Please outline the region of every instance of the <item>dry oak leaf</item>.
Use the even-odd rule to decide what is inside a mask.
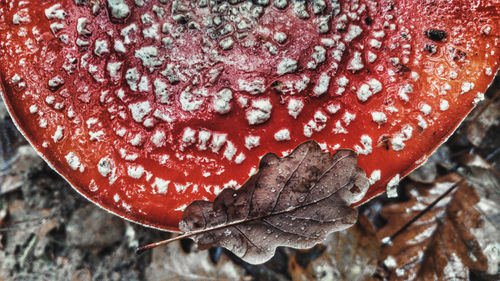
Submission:
[[[344,230],[357,222],[357,210],[349,205],[363,198],[370,184],[363,170],[357,166],[357,155],[351,150],[340,150],[331,157],[329,152],[324,152],[316,142],[310,141],[300,145],[288,156],[281,158],[269,152],[261,159],[258,173],[254,175],[238,190],[224,189],[213,202],[205,201],[196,201],[187,207],[179,225],[180,229],[195,241],[201,249],[217,246],[227,248],[245,261],[253,264],[262,263],[270,259],[279,245],[302,249],[311,247],[325,239],[330,232]]]
[[[392,243],[383,247],[380,260],[385,267],[388,280],[470,280],[472,275],[478,272],[494,275],[498,274],[500,247],[500,239],[497,234],[498,226],[494,226],[494,221],[498,222],[500,215],[500,197],[498,193],[499,187],[494,190],[484,191],[481,187],[469,185],[463,181],[449,194],[420,218],[392,240]],[[409,184],[407,189],[410,200],[406,202],[392,204],[382,208],[382,216],[386,218],[389,223],[379,231],[379,237],[386,237],[394,233],[404,224],[424,209],[443,193],[463,179],[455,174],[450,174],[437,180],[431,188],[420,184]]]

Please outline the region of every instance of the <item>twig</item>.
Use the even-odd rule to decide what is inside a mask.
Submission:
[[[33,218],[26,219],[22,220],[14,221],[9,223],[10,227],[8,227],[0,228],[0,233],[3,232],[13,231],[21,229],[16,225],[31,223],[35,223],[39,224],[43,223],[43,220],[50,219],[56,217],[56,213],[45,216]],[[34,225],[30,227],[37,227]],[[22,228],[25,229],[26,227]]]
[[[396,232],[392,235],[387,237],[382,238],[382,243],[390,245],[395,238],[402,233],[411,225],[415,222],[426,213],[430,210],[439,202],[444,198],[450,194],[455,188],[465,182],[465,179],[461,179],[461,180],[455,183],[447,190],[430,204],[423,210],[413,218],[409,221]]]

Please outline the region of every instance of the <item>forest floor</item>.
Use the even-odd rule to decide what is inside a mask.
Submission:
[[[418,280],[430,274],[451,280],[499,280],[498,267],[500,260],[500,199],[500,82],[498,78],[486,95],[486,100],[480,104],[448,141],[438,149],[428,162],[401,182],[398,199],[389,199],[383,194],[360,208],[360,219],[356,226],[343,232],[332,234],[327,241],[308,251],[279,248],[274,258],[265,264],[256,266],[245,263],[224,249],[215,248],[199,252],[190,240],[184,240],[137,255],[134,250],[138,246],[168,238],[169,234],[130,223],[107,213],[87,201],[73,190],[60,176],[49,168],[17,133],[1,103],[0,108],[0,280],[204,280]],[[466,178],[468,184],[461,184],[416,222],[403,230],[390,244],[381,244],[382,238],[396,233],[406,222],[419,213],[454,183]]]

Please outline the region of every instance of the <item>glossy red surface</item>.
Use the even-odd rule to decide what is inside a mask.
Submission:
[[[354,7],[351,1],[338,1],[339,7],[332,7],[332,2],[313,1],[306,5],[308,20],[296,2],[289,2],[286,8],[278,10],[279,0],[265,5],[220,2],[218,10],[204,7],[202,1],[169,1],[166,5],[152,0],[140,7],[127,0],[114,8],[103,1],[76,6],[74,1],[0,1],[0,71],[2,95],[15,122],[33,146],[79,192],[94,203],[129,220],[165,230],[176,230],[183,208],[196,199],[213,199],[220,189],[241,185],[255,169],[261,156],[268,152],[284,154],[306,140],[313,139],[332,152],[339,148],[350,148],[360,152],[359,164],[374,181],[363,202],[384,191],[388,182],[398,174],[401,178],[426,160],[432,151],[450,135],[486,90],[500,65],[500,4],[492,1],[361,1]],[[289,106],[297,101],[305,106],[296,117],[289,113]],[[259,137],[259,146],[250,148],[245,141],[250,136]],[[227,137],[218,151],[215,139],[216,133]],[[231,98],[218,96],[219,90],[231,88]],[[348,78],[347,84],[342,87],[342,77]],[[376,180],[376,171],[380,171],[380,179]],[[218,26],[216,16],[223,20]]]

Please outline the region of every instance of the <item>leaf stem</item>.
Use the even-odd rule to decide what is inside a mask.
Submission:
[[[137,248],[135,253],[139,255],[145,252],[147,250],[160,246],[168,244],[172,242],[173,242],[195,235],[195,233],[186,233],[176,237],[168,239],[161,241],[156,242],[143,246]]]

